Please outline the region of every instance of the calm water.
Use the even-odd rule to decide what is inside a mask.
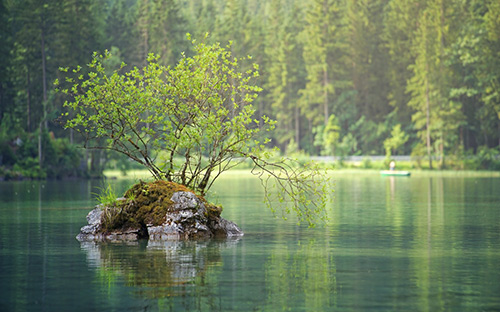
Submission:
[[[0,311],[315,311],[500,311],[500,178],[416,175],[409,178],[394,178],[361,173],[336,175],[335,200],[329,210],[330,223],[311,229],[273,217],[263,204],[259,181],[250,176],[232,174],[219,181],[212,200],[225,206],[223,216],[238,223],[246,233],[245,237],[235,240],[149,244],[145,241],[134,244],[80,244],[75,238],[93,202],[91,193],[103,183],[82,181],[48,182],[0,182]],[[112,181],[120,192],[134,181]]]

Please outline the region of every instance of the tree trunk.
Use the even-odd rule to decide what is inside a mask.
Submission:
[[[148,29],[149,25],[149,19],[150,9],[147,0],[146,1],[142,1],[142,7],[144,16],[139,18],[141,19],[137,22],[139,22],[139,26],[141,30],[142,40],[142,54],[143,52],[142,59],[143,65],[146,66],[147,64],[147,60],[149,52],[149,33]]]
[[[295,127],[295,140],[297,145],[297,149],[300,150],[300,121],[299,116],[300,118],[299,112],[299,108],[297,103],[296,102],[294,111]]]
[[[329,85],[328,76],[328,67],[327,58],[325,55],[325,63],[322,65],[324,66],[323,71],[323,84],[324,90],[323,89],[324,104],[323,102],[324,108],[324,126],[326,127],[328,123],[329,114],[328,103],[328,83]],[[327,40],[328,34],[328,24],[325,22],[323,26],[323,40]],[[324,1],[323,4],[323,12],[327,17],[328,7],[328,1]]]
[[[328,122],[329,115],[328,102],[328,75],[327,66],[325,63],[324,67],[325,66],[323,73],[324,85],[324,123],[325,127],[327,126]]]
[[[40,169],[42,166],[43,159],[42,142],[42,135],[43,129],[41,128],[48,129],[47,119],[46,115],[47,115],[46,109],[47,101],[47,95],[46,72],[46,65],[45,42],[45,24],[43,8],[42,6],[41,21],[41,25],[40,29],[41,33],[41,39],[42,73],[42,83],[43,93],[42,104],[43,114],[42,119],[39,124],[38,145],[38,154]]]
[[[42,146],[42,120],[39,124],[38,135],[38,157],[40,168],[42,168],[43,159]]]
[[[30,91],[30,73],[29,66],[27,66],[27,87],[26,91],[27,95],[27,132],[31,132],[31,122],[30,118],[31,112]]]
[[[441,157],[440,162],[440,168],[443,169],[445,168],[445,162],[444,145],[444,136],[442,131],[441,130],[441,135],[440,152]]]
[[[46,106],[47,104],[47,92],[46,71],[46,63],[45,42],[45,24],[43,12],[42,11],[41,22],[41,45],[42,67],[42,76],[43,98],[43,118],[44,128],[46,129],[48,128],[48,124],[46,116],[47,114]]]
[[[429,164],[429,168],[432,169],[431,146],[430,125],[430,108],[429,91],[428,80],[426,76],[425,85],[425,89],[426,109],[426,139],[427,153]],[[428,73],[428,67],[427,69],[427,75]]]
[[[91,159],[90,162],[90,173],[92,177],[101,177],[102,175],[103,170],[102,165],[102,155],[103,151],[101,150],[93,150],[90,154]]]

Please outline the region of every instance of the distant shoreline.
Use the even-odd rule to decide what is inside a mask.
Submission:
[[[448,177],[464,176],[465,177],[500,177],[500,171],[494,171],[480,170],[476,171],[470,170],[433,170],[413,169],[411,172],[413,177],[431,176]],[[104,170],[104,176],[109,179],[141,179],[146,180],[151,179],[151,176],[147,170],[131,170],[127,171],[127,175],[123,176],[121,171],[117,170]],[[343,169],[332,169],[328,170],[329,174],[334,175],[358,175],[360,176],[367,175],[365,176],[380,175],[380,169],[349,168],[345,168]],[[247,175],[252,175],[250,169],[233,169],[223,173],[224,177]]]

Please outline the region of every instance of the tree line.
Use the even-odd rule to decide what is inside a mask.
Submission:
[[[102,170],[104,155],[100,152],[86,153],[78,166],[78,151],[71,146],[81,138],[63,130],[55,120],[63,112],[64,94],[54,93],[53,80],[65,80],[59,69],[90,63],[92,52],[109,50],[113,56],[108,59],[108,67],[119,67],[123,61],[130,67],[145,67],[149,53],[159,54],[159,64],[174,66],[183,54],[192,55],[190,42],[186,38],[186,32],[210,44],[231,42],[231,53],[238,58],[252,56],[252,61],[259,64],[261,74],[258,83],[264,90],[255,102],[257,116],[267,116],[278,121],[271,143],[287,153],[302,153],[310,155],[410,155],[423,158],[425,167],[447,167],[454,159],[480,155],[485,161],[477,166],[488,168],[500,151],[500,2],[493,0],[270,0],[195,0],[1,0],[0,5],[0,137],[1,165],[28,162],[40,170],[50,165],[54,168],[82,168],[87,161],[93,171]],[[74,155],[69,158],[50,156],[54,154]]]

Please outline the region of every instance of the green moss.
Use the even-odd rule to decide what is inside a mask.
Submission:
[[[215,219],[219,217],[220,217],[221,214],[223,209],[222,210],[222,206],[218,206],[207,202],[205,200],[205,204],[207,211],[207,217],[210,219]]]
[[[103,227],[105,231],[135,229],[140,228],[145,229],[147,224],[151,224],[155,226],[160,225],[165,222],[166,215],[173,203],[170,199],[174,193],[181,191],[195,193],[181,184],[160,180],[149,183],[141,182],[136,184],[126,191],[124,196],[124,200],[117,201],[112,205],[105,207],[103,215]]]

